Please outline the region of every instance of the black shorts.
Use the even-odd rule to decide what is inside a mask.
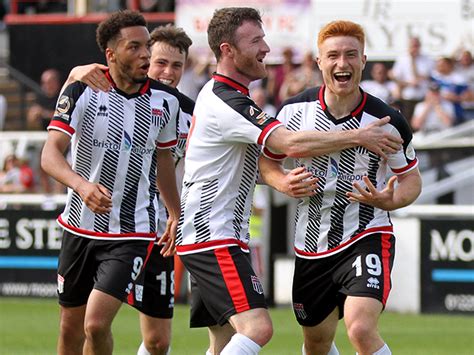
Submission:
[[[339,306],[340,318],[343,318],[343,307],[346,296],[356,296],[376,298],[385,306],[391,287],[391,280],[390,276],[393,265],[395,249],[395,238],[392,234],[376,233],[363,238],[339,253],[324,258],[314,259],[296,258],[292,292],[294,313],[299,324],[305,326],[315,326],[322,322],[335,308]]]
[[[249,255],[244,253],[238,246],[216,249],[192,254],[182,255],[180,257],[191,276],[191,312],[190,327],[207,327],[219,324],[224,325],[232,315],[256,308],[267,308],[262,286],[251,265]]]
[[[147,316],[158,318],[172,318],[174,307],[174,257],[163,257],[160,253],[162,246],[155,245],[144,269],[135,285],[134,299],[128,299],[128,303]]]
[[[59,304],[68,307],[80,306],[86,304],[92,289],[97,289],[123,301],[133,292],[133,285],[138,278],[153,244],[153,241],[132,240],[120,241],[96,240],[78,236],[65,231],[63,235],[62,244],[59,256],[58,277],[58,286]]]

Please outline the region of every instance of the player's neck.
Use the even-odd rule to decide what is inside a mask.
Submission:
[[[249,85],[252,80],[251,80],[246,76],[236,70],[235,66],[231,65],[227,65],[223,62],[219,62],[217,65],[216,70],[217,73],[225,76],[232,79],[242,85],[248,88]]]
[[[324,99],[329,111],[334,118],[338,119],[346,117],[358,106],[361,100],[362,96],[360,90],[357,90],[352,93],[348,95],[342,96],[337,95],[333,93],[326,89]]]
[[[115,86],[120,90],[127,94],[133,94],[138,92],[143,84],[144,83],[141,83],[131,82],[129,78],[121,74],[117,71],[113,70],[113,68],[110,68],[109,72],[111,77],[114,82]]]

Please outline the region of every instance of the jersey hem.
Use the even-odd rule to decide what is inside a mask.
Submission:
[[[295,254],[298,258],[310,259],[318,259],[334,255],[346,249],[353,244],[358,241],[372,234],[379,233],[384,233],[393,234],[393,226],[384,226],[371,228],[366,230],[352,238],[348,241],[340,245],[335,248],[318,253],[310,252],[306,252],[294,246]]]
[[[223,240],[218,240],[199,243],[183,245],[176,246],[177,254],[180,255],[184,255],[196,253],[215,249],[233,246],[239,246],[243,252],[249,252],[249,248],[248,245],[242,242],[235,239],[221,239]]]
[[[71,226],[63,221],[61,215],[57,218],[57,222],[62,228],[75,235],[91,239],[102,240],[137,240],[156,241],[156,233],[102,233],[79,228]]]

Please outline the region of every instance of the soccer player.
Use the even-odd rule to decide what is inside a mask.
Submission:
[[[142,298],[141,302],[136,300],[131,304],[140,311],[140,323],[143,340],[137,355],[158,354],[164,354],[168,353],[171,336],[171,319],[173,315],[174,303],[174,289],[176,272],[180,270],[183,272],[183,267],[175,269],[176,264],[180,263],[179,258],[161,256],[162,245],[155,245],[143,273],[144,277],[144,283],[137,282],[138,288],[143,287]],[[150,34],[151,55],[148,76],[174,88],[178,85],[184,72],[186,60],[192,41],[183,29],[170,25],[156,27]],[[180,187],[183,173],[185,145],[194,106],[194,101],[179,92],[180,110],[178,126],[178,145],[172,149],[176,170],[177,182]],[[82,81],[97,90],[110,91],[110,83],[103,72],[109,68],[96,63],[73,68],[66,82]],[[163,203],[159,199],[158,225],[158,236],[164,235],[166,224],[166,213]]]
[[[251,81],[265,77],[266,73],[263,61],[270,48],[265,41],[260,14],[253,8],[224,8],[215,11],[208,27],[208,38],[209,44],[217,59],[217,71],[201,91],[197,99],[187,144],[181,202],[182,210],[178,228],[177,251],[191,275],[191,327],[209,327],[210,346],[207,354],[257,354],[270,339],[273,331],[260,282],[252,269],[248,256],[248,226],[252,197],[257,175],[257,163],[261,145],[265,147],[264,152],[273,156],[314,156],[361,145],[367,149],[383,155],[397,151],[402,140],[385,132],[382,127],[388,122],[388,117],[361,128],[342,132],[299,131],[294,132],[285,128],[280,122],[266,114],[249,98],[248,86]],[[308,174],[300,172],[293,177],[297,179]]]
[[[303,354],[326,354],[330,349],[339,319],[344,317],[350,341],[359,354],[387,355],[392,353],[377,331],[378,319],[386,303],[391,287],[390,274],[393,266],[395,237],[388,212],[408,205],[414,201],[421,192],[421,181],[409,126],[404,117],[382,101],[362,91],[359,86],[366,59],[364,52],[365,35],[361,26],[350,21],[334,21],[323,27],[318,36],[319,57],[317,61],[323,75],[324,86],[309,89],[285,102],[277,116],[289,129],[340,132],[365,127],[388,115],[392,119],[384,128],[403,139],[403,145],[398,151],[388,153],[386,160],[359,145],[313,158],[298,158],[297,165],[305,168],[318,178],[316,194],[300,200],[296,216],[295,248],[296,258],[293,285],[293,306],[297,321],[302,326],[304,338]],[[285,178],[286,173],[278,162],[262,157],[259,165],[264,180],[277,189],[292,196],[292,188]],[[389,167],[395,175],[386,182]]]
[[[150,36],[143,16],[136,12],[122,11],[113,14],[101,23],[97,30],[97,42],[105,54],[109,70],[105,73],[112,86],[109,92],[95,92],[82,82],[75,82],[66,87],[58,102],[55,114],[49,126],[49,132],[42,156],[42,167],[53,177],[69,187],[67,204],[58,221],[65,230],[58,268],[58,289],[61,312],[58,354],[76,354],[89,353],[111,354],[113,347],[111,324],[123,301],[132,299],[134,287],[156,239],[157,185],[169,213],[166,230],[159,242],[164,244],[162,255],[171,255],[174,251],[174,241],[180,209],[171,149],[176,143],[176,124],[179,113],[179,96],[175,90],[159,82],[149,79],[147,75],[150,64]],[[70,141],[72,146],[72,167],[62,156]]]

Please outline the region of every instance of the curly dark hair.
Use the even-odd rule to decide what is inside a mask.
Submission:
[[[229,7],[216,10],[213,15],[212,19],[210,21],[207,32],[208,34],[208,42],[211,49],[215,55],[217,61],[219,61],[221,54],[220,45],[223,43],[227,43],[235,45],[235,31],[246,21],[254,22],[260,25],[263,23],[259,11],[253,8],[243,7]]]
[[[186,33],[183,29],[170,24],[164,26],[160,26],[156,28],[151,32],[150,37],[151,38],[150,43],[152,45],[157,42],[163,42],[167,44],[172,47],[180,49],[180,53],[185,53],[186,57],[188,56],[189,47],[192,45],[192,41],[190,37]]]
[[[96,40],[101,51],[105,52],[106,48],[109,47],[109,42],[114,41],[120,36],[120,32],[122,28],[126,28],[136,26],[142,26],[146,27],[147,23],[143,16],[139,12],[127,10],[119,11],[112,14],[106,19],[101,22],[97,28],[96,33]]]

